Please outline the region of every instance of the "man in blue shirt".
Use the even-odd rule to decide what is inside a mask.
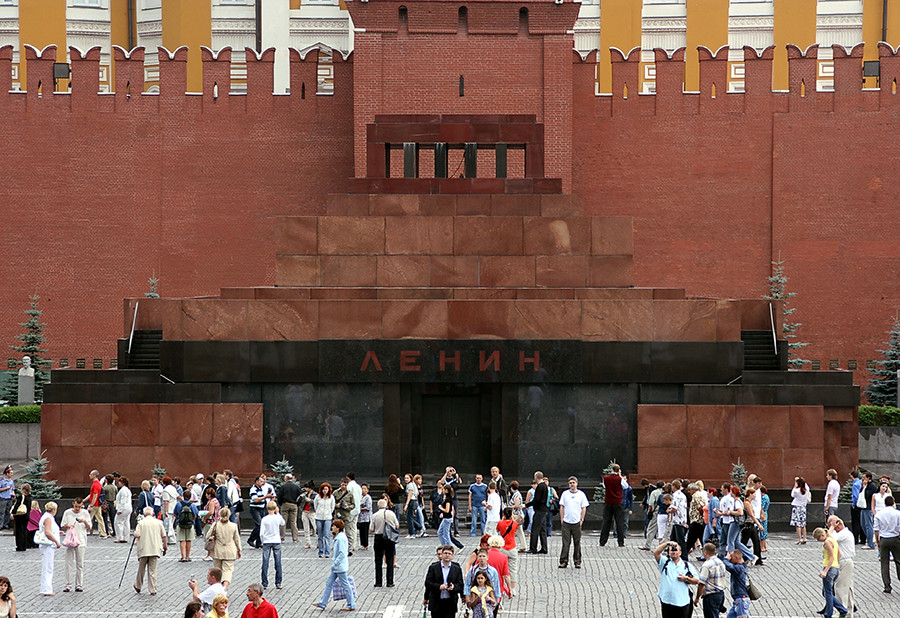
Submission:
[[[485,533],[486,512],[485,508],[488,486],[483,483],[483,476],[480,474],[476,474],[475,481],[469,488],[468,508],[472,519],[470,536],[476,536],[478,523],[481,523],[481,534]]]
[[[865,535],[861,526],[860,515],[861,509],[856,506],[859,495],[862,489],[862,482],[860,478],[860,474],[858,470],[854,469],[849,473],[852,479],[851,498],[851,530],[853,534],[855,544],[861,544],[865,542]]]
[[[321,600],[312,606],[325,610],[335,581],[339,579],[346,595],[346,610],[355,610],[356,606],[354,594],[348,578],[349,565],[348,560],[348,540],[344,532],[345,524],[341,519],[333,519],[332,526],[333,543],[331,551],[332,561],[332,566]]]
[[[744,558],[740,549],[734,549],[728,556],[728,560],[724,562],[725,568],[731,575],[731,587],[730,591],[733,599],[733,605],[729,610],[726,618],[747,618],[749,614],[750,601],[749,597],[746,567],[744,565]]]

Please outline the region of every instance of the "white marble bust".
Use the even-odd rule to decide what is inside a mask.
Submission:
[[[34,369],[31,365],[31,357],[25,355],[22,360],[23,367],[19,371],[18,376],[24,376],[33,377],[35,373]]]

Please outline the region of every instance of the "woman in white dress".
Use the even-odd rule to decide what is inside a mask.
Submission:
[[[127,543],[131,533],[132,496],[127,477],[122,476],[116,482],[118,489],[116,496],[115,507],[116,511],[115,520],[116,543]]]

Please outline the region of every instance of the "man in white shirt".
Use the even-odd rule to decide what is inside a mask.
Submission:
[[[285,520],[279,512],[275,501],[269,501],[266,506],[267,515],[263,517],[260,523],[260,538],[263,549],[261,582],[264,590],[268,587],[268,570],[270,553],[274,553],[276,589],[282,589],[281,529],[285,524]]]
[[[351,471],[347,473],[348,483],[347,488],[352,494],[354,501],[354,506],[350,513],[350,518],[345,527],[349,545],[349,552],[353,552],[357,549],[358,533],[357,523],[362,501],[362,488],[355,480],[355,473]]]
[[[892,591],[889,564],[891,556],[895,562],[898,580],[900,577],[900,512],[895,507],[895,501],[893,495],[887,495],[884,499],[885,507],[876,514],[874,520],[874,528],[880,552],[881,569],[884,588],[883,592],[889,595]]]
[[[852,618],[854,614],[854,601],[853,586],[855,547],[855,539],[852,531],[845,527],[843,521],[836,516],[830,516],[827,521],[829,533],[837,542],[840,554],[839,563],[839,573],[834,584],[834,593],[841,602],[848,610],[848,616]]]
[[[220,594],[227,595],[227,591],[221,582],[222,578],[222,569],[215,567],[209,569],[207,576],[208,587],[201,593],[195,579],[189,579],[188,584],[193,593],[193,601],[202,603],[202,611],[205,616],[212,608],[212,602],[216,595]]]
[[[578,480],[576,476],[570,476],[568,480],[568,489],[561,494],[559,498],[561,528],[562,536],[562,548],[560,556],[559,568],[566,568],[568,563],[570,543],[574,540],[574,548],[573,555],[575,568],[581,568],[582,557],[581,550],[581,533],[587,507],[589,503],[583,491],[579,490],[577,486]]]
[[[824,503],[824,513],[826,522],[831,515],[836,515],[838,504],[838,498],[840,490],[840,484],[837,478],[837,472],[833,469],[829,469],[826,473],[827,486]]]
[[[488,485],[488,494],[485,503],[486,515],[485,534],[492,535],[496,535],[497,527],[501,517],[502,501],[495,482],[491,481]]]

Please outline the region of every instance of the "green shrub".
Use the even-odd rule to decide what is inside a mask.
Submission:
[[[900,408],[888,406],[859,406],[859,426],[900,426]]]
[[[29,405],[27,406],[18,406],[0,407],[0,423],[39,423],[41,419],[41,405]]]

